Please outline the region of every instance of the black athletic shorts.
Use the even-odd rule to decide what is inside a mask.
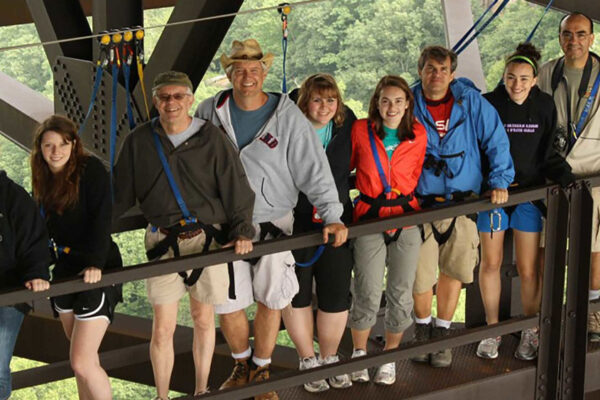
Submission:
[[[348,242],[337,248],[327,245],[321,257],[310,267],[300,267],[296,266],[295,270],[299,285],[299,291],[292,301],[292,307],[297,308],[304,308],[311,304],[313,293],[313,277],[316,284],[316,292],[319,309],[325,312],[340,312],[349,310],[351,303],[350,285],[353,262],[353,256]],[[302,215],[295,215],[294,233],[304,232],[314,229],[310,216],[304,219]],[[298,262],[305,262],[312,258],[318,247],[312,247],[292,251],[295,258]]]
[[[114,309],[118,301],[114,292],[119,289],[113,286],[108,286],[110,287],[93,289],[86,291],[59,296],[51,299],[53,309],[57,314],[73,312],[76,320],[83,321],[105,318],[110,324],[114,316]]]

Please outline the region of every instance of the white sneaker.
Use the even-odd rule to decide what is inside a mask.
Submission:
[[[476,355],[481,358],[488,359],[496,359],[498,356],[498,349],[501,343],[501,338],[499,335],[498,337],[492,338],[483,339],[479,344],[477,348]]]
[[[312,393],[316,393],[325,391],[329,389],[328,383],[323,379],[315,381],[306,383],[303,385],[305,390]],[[305,370],[318,367],[321,365],[314,355],[313,357],[308,357],[300,360],[299,365],[299,370]]]
[[[520,342],[515,352],[515,357],[518,359],[527,361],[535,359],[537,356],[539,341],[538,332],[536,328],[529,328],[531,329],[526,329],[521,332],[521,337]]]
[[[351,380],[354,382],[364,383],[369,382],[370,379],[367,368],[362,370],[351,372]],[[367,354],[365,350],[357,350],[355,349],[352,354],[351,358],[355,358],[359,357],[364,356]]]
[[[382,385],[391,385],[395,383],[396,379],[396,373],[395,362],[391,362],[393,363],[388,363],[381,366],[377,369],[374,379],[374,383]]]
[[[342,389],[347,388],[352,386],[352,382],[348,374],[343,374],[328,378],[329,385],[334,388],[338,389]],[[336,355],[332,355],[320,360],[321,365],[327,365],[337,363],[339,362],[339,357]]]

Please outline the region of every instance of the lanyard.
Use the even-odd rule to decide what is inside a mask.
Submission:
[[[158,116],[151,121],[151,128],[156,149],[164,171],[166,175],[169,185],[181,211],[185,222],[197,222],[196,218],[191,216],[179,189],[176,183],[161,144],[159,136],[155,129],[155,125],[158,121]]]
[[[578,122],[573,132],[573,136],[571,139],[573,142],[577,140],[583,130],[583,127],[597,95],[600,84],[600,71],[595,80],[594,85],[591,92],[589,97],[587,100]],[[570,107],[570,103],[568,106]]]

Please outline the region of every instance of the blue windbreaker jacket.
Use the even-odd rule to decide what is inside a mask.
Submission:
[[[432,195],[444,195],[448,198],[451,193],[471,191],[479,195],[483,178],[482,174],[481,157],[483,152],[489,161],[490,172],[488,178],[489,188],[507,188],[514,179],[514,167],[510,152],[510,144],[501,120],[492,105],[480,95],[478,90],[471,81],[465,78],[457,78],[450,85],[454,100],[447,134],[440,138],[431,115],[427,109],[421,83],[412,88],[415,98],[415,115],[427,129],[427,142],[426,157],[445,162],[445,170],[436,176],[435,169],[424,167],[416,189],[417,194],[421,196]]]

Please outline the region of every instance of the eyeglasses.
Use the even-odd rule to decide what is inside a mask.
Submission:
[[[169,101],[172,97],[175,101],[180,102],[190,95],[189,93],[175,93],[173,94],[157,94],[156,96],[159,101],[164,103]]]
[[[579,42],[587,38],[590,34],[586,32],[576,32],[574,35],[573,33],[568,31],[560,32],[560,36],[563,40],[567,41],[571,41],[575,36]]]

